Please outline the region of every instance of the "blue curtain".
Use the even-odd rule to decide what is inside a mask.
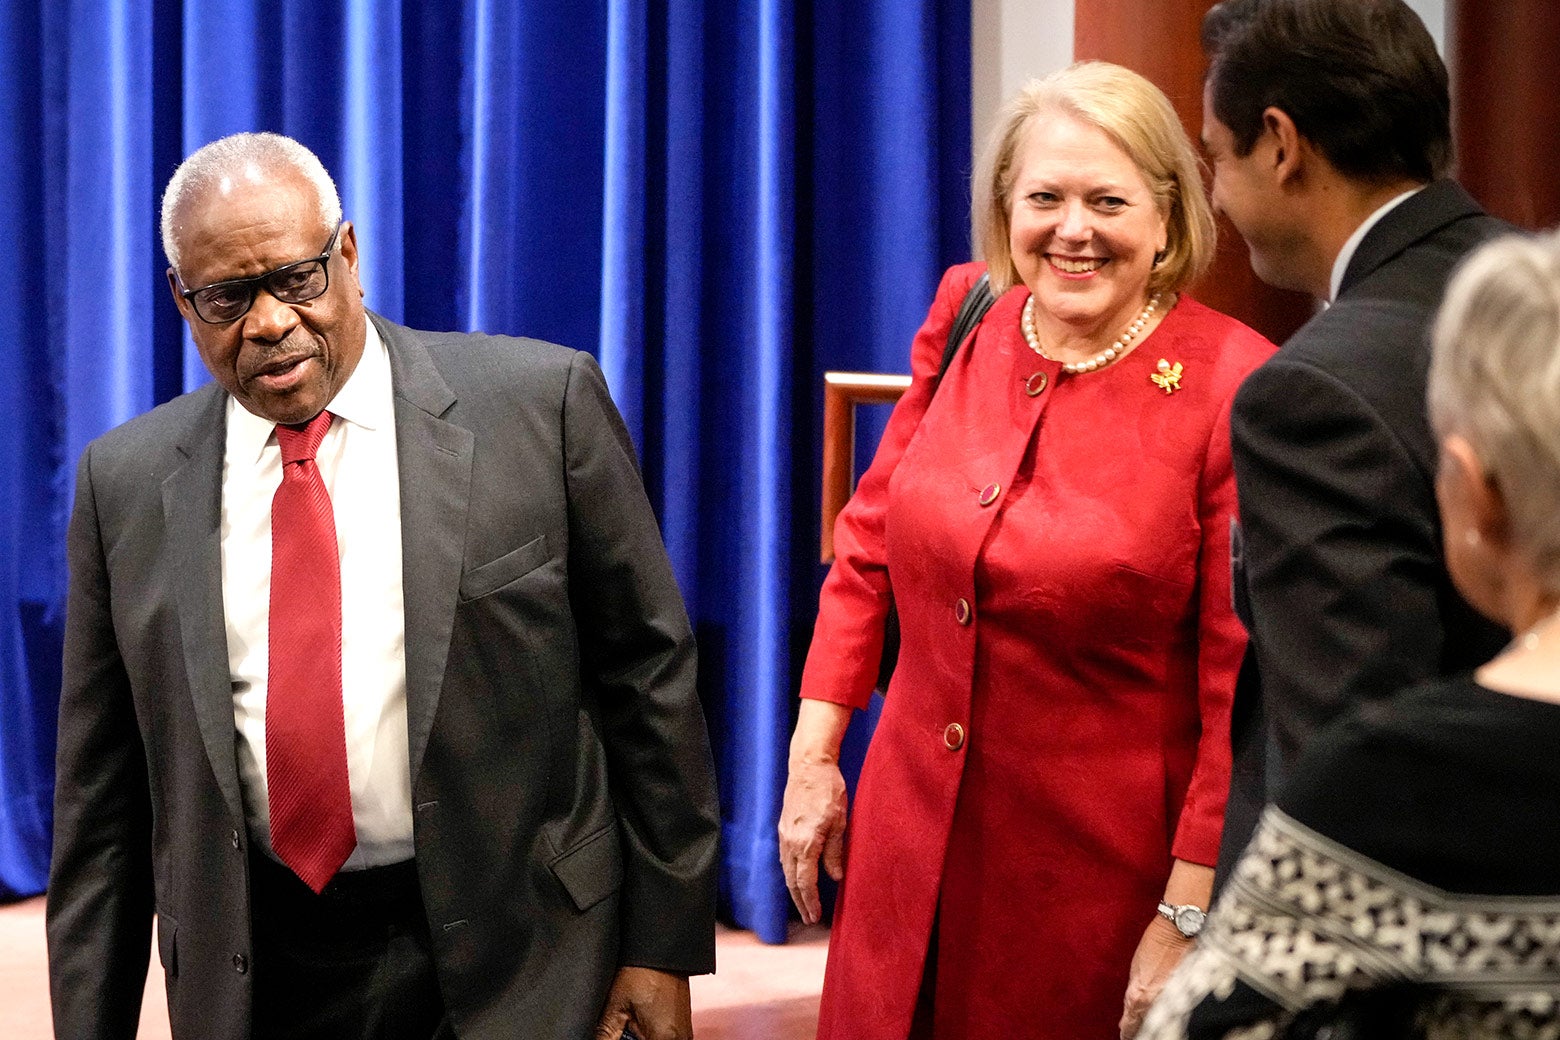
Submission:
[[[630,427],[701,644],[701,689],[717,751],[725,816],[721,892],[727,914],[768,941],[783,940],[788,911],[774,837],[797,677],[816,606],[821,374],[826,368],[905,370],[907,346],[943,267],[967,256],[969,16],[967,0],[608,0],[567,5],[510,0],[416,3],[395,0],[0,0],[0,187],[3,356],[0,533],[0,895],[34,894],[45,884],[65,575],[63,544],[74,461],[89,438],[207,379],[167,296],[156,220],[160,189],[181,157],[204,142],[239,129],[277,129],[309,144],[336,176],[359,239],[369,306],[414,326],[532,334],[596,352]]]

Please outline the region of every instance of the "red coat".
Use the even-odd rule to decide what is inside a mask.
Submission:
[[[1126,357],[1100,372],[1071,376],[1031,351],[1021,333],[1022,286],[1001,297],[930,399],[933,379],[954,314],[981,264],[950,269],[912,349],[913,385],[896,407],[874,461],[836,526],[836,563],[827,578],[801,695],[863,708],[874,681],[891,574],[904,637],[900,660],[855,796],[847,833],[847,876],[836,911],[818,1037],[899,1040],[907,1037],[936,920],[936,1037],[1114,1038],[1135,945],[1153,918],[1173,857],[1212,865],[1217,853],[1229,773],[1229,705],[1246,639],[1231,609],[1229,530],[1236,511],[1227,422],[1235,388],[1275,348],[1256,332],[1183,296],[1155,331]],[[1150,379],[1160,358],[1183,366],[1179,390],[1168,394]]]

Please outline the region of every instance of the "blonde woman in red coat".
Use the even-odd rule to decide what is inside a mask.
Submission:
[[[1231,608],[1229,541],[1235,506],[1227,417],[1237,385],[1274,350],[1262,336],[1180,292],[1208,264],[1215,234],[1194,151],[1165,96],[1140,76],[1114,65],[1086,62],[1032,84],[1005,108],[975,178],[974,223],[984,261],[949,269],[912,348],[913,385],[896,407],[874,461],[836,525],[836,562],[827,579],[805,672],[780,828],[782,866],[804,920],[817,921],[819,865],[844,882],[834,922],[818,1035],[825,1040],[1008,1037],[1102,1040],[1134,1034],[1144,1008],[1190,944],[1210,894],[1229,773],[1229,708],[1245,635]],[[875,680],[892,584],[904,644],[849,814],[836,755],[852,711],[866,706]],[[944,344],[965,293],[986,269],[999,298],[935,388]]]

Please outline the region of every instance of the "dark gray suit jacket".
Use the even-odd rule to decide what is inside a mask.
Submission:
[[[692,636],[622,422],[590,355],[531,340],[416,332],[374,317],[390,353],[401,489],[408,722],[416,862],[445,1003],[460,1037],[582,1038],[592,1031],[615,968],[626,963],[694,974],[713,970],[714,865],[718,819],[708,739],[695,690]],[[51,988],[59,1038],[94,1040],[134,1036],[154,911],[175,1038],[247,1038],[251,1006],[247,839],[237,767],[220,572],[219,526],[225,395],[215,384],[167,403],[92,442],[81,459],[68,548],[71,572],[59,738],[54,855],[48,903]]]
[[[1248,841],[1261,809],[1315,731],[1352,704],[1389,695],[1418,680],[1475,667],[1501,648],[1504,633],[1474,613],[1455,591],[1444,567],[1433,484],[1438,452],[1425,412],[1430,325],[1451,272],[1468,251],[1512,228],[1487,214],[1453,181],[1438,181],[1396,207],[1367,233],[1348,266],[1337,300],[1309,322],[1242,385],[1233,406],[1231,428],[1243,537],[1237,558],[1247,599],[1240,608],[1252,637],[1235,696],[1232,724],[1235,762],[1220,859],[1220,882]]]

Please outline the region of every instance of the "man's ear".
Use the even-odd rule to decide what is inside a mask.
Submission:
[[[351,221],[344,221],[340,235],[340,251],[357,286],[360,298],[364,295],[358,268],[358,254],[355,236],[355,229]]]
[[[1269,106],[1262,114],[1264,135],[1270,139],[1272,150],[1273,173],[1280,184],[1292,183],[1303,175],[1305,162],[1304,147],[1305,142],[1288,113],[1274,106]]]

